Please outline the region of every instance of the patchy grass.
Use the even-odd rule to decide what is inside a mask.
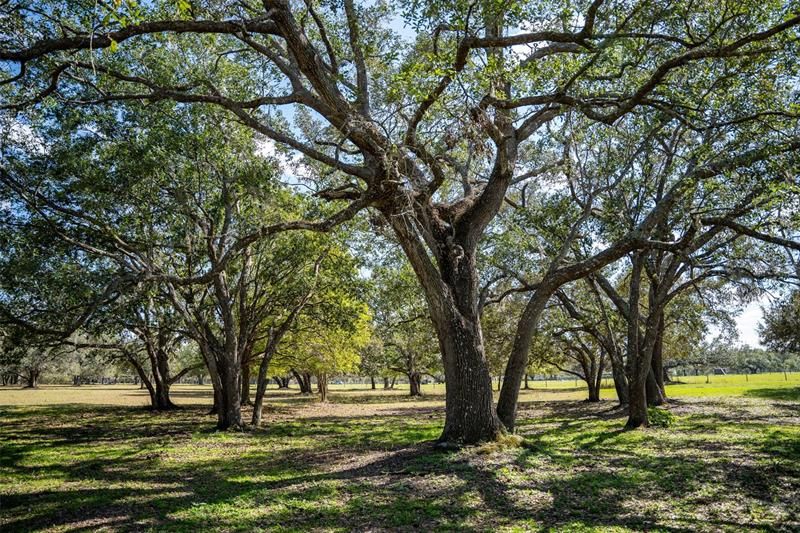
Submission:
[[[158,415],[137,407],[145,401],[133,387],[80,387],[24,391],[30,403],[50,404],[0,406],[0,530],[242,531],[371,530],[664,530],[798,530],[800,524],[800,405],[793,398],[756,394],[735,398],[678,399],[669,406],[675,418],[670,428],[623,432],[624,415],[610,401],[597,404],[560,399],[564,391],[527,393],[521,409],[519,433],[525,441],[470,448],[453,453],[435,452],[431,444],[442,428],[442,398],[434,393],[422,401],[410,401],[396,393],[337,389],[329,405],[291,393],[271,391],[266,428],[254,432],[213,433],[213,420],[204,414],[209,400],[205,388],[178,387],[175,398],[185,409]],[[9,390],[1,390],[0,397],[7,403]]]
[[[693,376],[679,377],[675,383],[667,385],[667,395],[674,398],[728,397],[759,397],[788,400],[800,400],[800,373],[769,373],[765,374],[710,376]],[[45,385],[34,390],[17,387],[0,387],[0,405],[36,405],[69,404],[144,406],[149,404],[148,392],[134,385],[92,385],[77,387],[66,385]],[[394,390],[383,390],[380,383],[377,390],[371,390],[367,387],[354,385],[329,385],[334,403],[359,405],[372,404],[384,409],[405,405],[424,403],[432,407],[444,405],[445,388],[443,384],[423,384],[424,397],[420,398],[408,397],[408,385],[398,383]],[[531,389],[521,391],[520,401],[582,400],[586,397],[585,384],[579,380],[543,381],[530,380]],[[177,404],[187,406],[210,406],[212,402],[211,386],[177,385],[172,388],[172,397]],[[314,397],[299,396],[297,389],[283,390],[269,389],[270,401],[285,405],[314,403]],[[616,395],[610,379],[605,379],[601,397],[605,399],[615,399]]]

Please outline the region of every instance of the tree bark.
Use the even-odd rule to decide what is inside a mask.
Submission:
[[[410,396],[422,396],[421,387],[421,374],[418,372],[411,372],[407,374],[410,386]]]
[[[168,410],[175,409],[178,407],[171,401],[170,394],[170,383],[166,380],[159,380],[155,382],[155,404],[154,408],[158,410]]]
[[[328,396],[328,377],[326,373],[322,373],[317,375],[317,383],[318,391],[320,398],[320,402],[327,402]]]
[[[630,381],[628,412],[628,419],[626,423],[626,428],[631,429],[649,426],[648,413],[647,414],[646,378],[642,379],[639,373],[634,375]]]
[[[620,405],[627,405],[629,402],[629,386],[622,358],[618,352],[609,355],[612,371],[612,375],[617,396]]]
[[[37,370],[28,370],[25,376],[26,384],[24,388],[38,388],[38,381],[40,372]]]
[[[483,351],[483,344],[478,319],[466,320],[462,317],[452,316],[448,321],[439,317],[433,321],[438,323],[440,348],[443,355],[446,383],[446,407],[445,426],[439,440],[442,445],[451,445],[472,444],[487,441],[496,440],[503,432],[503,428],[494,408],[492,392],[492,381]]]
[[[588,390],[588,402],[600,402],[600,387],[598,383],[593,379],[589,379],[587,382]]]
[[[651,363],[651,368],[647,375],[645,387],[647,403],[650,406],[659,406],[665,404],[665,399],[663,396],[662,390],[659,386],[654,374]]]
[[[664,383],[663,350],[663,338],[665,325],[664,320],[664,313],[663,310],[659,312],[657,331],[652,351],[651,366],[651,372],[648,381],[648,404],[657,406],[665,404],[667,400]]]
[[[650,372],[650,352],[640,345],[639,306],[639,300],[641,285],[642,264],[643,260],[639,252],[635,252],[632,256],[632,270],[630,276],[629,301],[628,332],[627,339],[628,361],[630,370],[629,381],[629,390],[628,419],[626,423],[626,428],[631,429],[649,426],[647,407],[647,395],[646,390],[647,378]]]
[[[263,406],[263,401],[266,391],[268,380],[267,373],[272,357],[272,352],[268,349],[263,355],[259,367],[257,378],[256,392],[251,422],[252,426],[257,427],[261,425]]]
[[[375,376],[370,376],[371,388],[371,390],[375,390],[376,388]]]
[[[225,358],[224,362],[227,363],[219,366],[221,386],[219,390],[219,396],[220,404],[217,413],[218,420],[217,425],[218,430],[238,429],[243,426],[241,418],[240,377],[241,364],[233,358]]]
[[[242,406],[251,405],[252,403],[250,396],[250,381],[251,371],[249,362],[245,364],[243,361],[241,371],[241,384],[240,401]]]
[[[505,428],[513,432],[515,427],[517,407],[521,382],[528,366],[528,359],[532,341],[540,316],[553,292],[543,290],[537,290],[528,302],[517,325],[513,346],[505,370],[505,381],[501,389],[497,407],[497,413]]]

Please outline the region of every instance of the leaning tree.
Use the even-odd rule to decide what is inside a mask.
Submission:
[[[423,289],[439,341],[447,384],[445,426],[440,440],[469,443],[496,437],[504,428],[494,408],[480,325],[478,245],[513,183],[535,178],[539,160],[537,145],[570,109],[607,126],[642,107],[704,120],[701,93],[725,94],[739,71],[768,72],[767,64],[791,63],[799,18],[791,4],[611,0],[524,2],[401,2],[397,18],[386,3],[264,1],[176,3],[169,2],[73,3],[25,0],[3,4],[1,56],[6,74],[3,107],[19,109],[38,102],[104,103],[135,99],[214,104],[285,149],[304,158],[299,177],[310,179],[322,198],[346,203],[335,216],[321,222],[299,221],[279,227],[322,230],[370,207],[395,234]],[[508,391],[518,387],[529,351],[522,346],[507,375]],[[501,407],[506,424],[513,424],[517,394],[504,392]],[[277,230],[267,225],[253,237]]]

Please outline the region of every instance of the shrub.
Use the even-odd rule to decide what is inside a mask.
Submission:
[[[660,427],[664,428],[669,427],[673,424],[675,417],[671,412],[665,409],[653,407],[648,409],[648,418],[651,427]]]

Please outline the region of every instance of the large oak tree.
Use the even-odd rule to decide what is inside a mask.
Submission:
[[[447,383],[447,411],[441,441],[470,443],[496,437],[504,429],[492,402],[490,377],[481,333],[478,246],[513,183],[535,178],[540,161],[537,145],[569,110],[609,127],[626,115],[645,108],[707,126],[702,95],[710,92],[720,101],[731,94],[725,81],[745,73],[774,74],[773,65],[794,62],[793,43],[800,18],[790,2],[671,2],[622,0],[503,2],[403,2],[399,19],[383,4],[275,0],[260,2],[197,2],[184,11],[168,3],[123,3],[117,8],[97,8],[98,3],[42,1],[5,3],[0,59],[7,62],[3,106],[19,109],[35,102],[103,103],[133,99],[215,104],[280,146],[305,158],[304,172],[324,199],[347,202],[332,219],[266,226],[252,235],[252,239],[284,229],[323,230],[365,208],[375,210],[395,235],[422,286],[439,341]],[[513,354],[500,407],[505,425],[513,425],[517,393],[529,350],[524,341]],[[790,144],[767,138],[759,157],[791,148]],[[731,156],[730,166],[751,164],[753,155]],[[767,102],[746,114],[783,112]],[[739,119],[732,104],[730,120]],[[399,34],[413,33],[410,42]]]

